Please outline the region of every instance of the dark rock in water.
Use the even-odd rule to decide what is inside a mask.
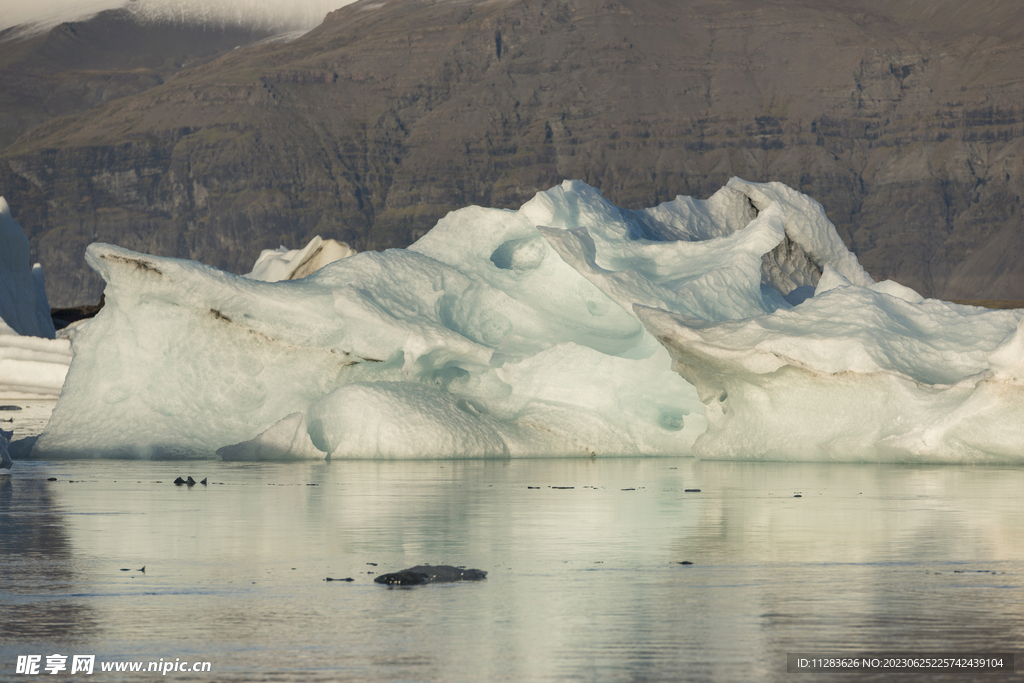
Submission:
[[[57,478],[55,477],[50,477],[52,478],[48,478],[47,481],[57,481]]]
[[[191,476],[189,476],[186,481],[187,485],[191,487],[197,483]]]
[[[426,574],[429,577],[430,581],[435,583],[465,581],[476,581],[486,579],[487,572],[477,569],[467,569],[463,567],[457,567],[442,565],[438,566],[420,565],[402,571],[407,572]]]
[[[701,489],[685,489],[684,492],[701,492]]]
[[[350,577],[337,579],[331,577],[327,577],[326,576],[325,581],[330,582],[336,581],[345,582],[352,582],[355,580],[354,579]]]
[[[690,561],[679,561],[681,562],[677,562],[677,564],[684,565],[690,565],[694,564]]]
[[[0,411],[18,411],[22,410],[22,407],[13,405],[0,405]]]
[[[203,478],[199,483],[203,485],[207,485],[207,478]]]
[[[374,579],[374,582],[387,585],[409,586],[426,584],[430,582],[430,578],[427,574],[414,572],[406,570],[400,572],[380,575]]]
[[[183,485],[186,483],[184,479],[183,480],[180,476],[175,479],[173,483],[178,486]]]

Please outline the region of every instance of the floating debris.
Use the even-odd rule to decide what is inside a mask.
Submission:
[[[387,585],[420,585],[428,583],[445,583],[465,581],[477,581],[486,579],[487,571],[444,565],[433,566],[429,565],[419,565],[414,567],[393,573],[380,575],[374,579],[375,582]]]
[[[432,566],[430,565],[419,565],[403,571],[419,573],[425,573],[430,577],[431,581],[436,583],[441,582],[476,581],[486,579],[488,572],[477,569],[468,569],[463,566],[457,567],[445,565]]]
[[[393,586],[410,586],[426,584],[430,582],[430,577],[426,574],[407,571],[379,575],[373,582]]]

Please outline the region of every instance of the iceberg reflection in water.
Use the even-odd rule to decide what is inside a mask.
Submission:
[[[0,477],[0,549],[5,559],[4,595],[0,600],[0,665],[11,672],[18,654],[97,654],[97,660],[210,660],[217,681],[524,681],[731,680],[787,681],[786,652],[1012,652],[1024,639],[1024,609],[1016,598],[1024,587],[1024,547],[1017,541],[1024,516],[1018,502],[1024,471],[993,467],[702,462],[691,459],[642,459],[292,463],[278,464],[112,462],[19,463],[17,475]],[[375,575],[423,563],[462,565],[488,570],[487,581],[391,589],[372,583]],[[174,487],[173,477],[188,474],[211,481],[208,487]]]

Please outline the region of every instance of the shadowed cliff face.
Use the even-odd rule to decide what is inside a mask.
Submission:
[[[316,233],[346,241],[360,249],[405,246],[448,211],[469,204],[513,207],[565,177],[586,180],[618,204],[638,209],[684,194],[705,197],[735,174],[750,180],[780,180],[820,200],[841,234],[875,278],[891,277],[926,294],[952,298],[1023,298],[1024,252],[1019,204],[1024,178],[1024,71],[1024,25],[1011,2],[980,2],[968,8],[954,2],[779,0],[774,2],[655,0],[518,0],[477,2],[363,1],[331,13],[320,27],[293,42],[244,47],[136,93],[42,125],[7,147],[0,157],[0,185],[46,269],[51,302],[58,306],[97,300],[102,284],[86,270],[81,254],[96,239],[155,254],[189,257],[236,272],[246,272],[262,248],[303,243]]]

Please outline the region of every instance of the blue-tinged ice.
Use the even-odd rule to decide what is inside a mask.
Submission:
[[[42,267],[31,264],[29,242],[20,225],[13,219],[7,202],[0,196],[0,397],[16,398],[48,396],[55,397],[59,395],[71,358],[70,344],[67,340],[56,339],[45,289]]]
[[[54,339],[55,333],[46,296],[42,269],[37,263],[34,268],[31,263],[29,242],[20,225],[13,219],[9,206],[4,198],[0,196],[0,318],[13,333]]]
[[[1016,417],[1022,408],[1022,311],[989,311],[927,299],[893,282],[875,283],[845,247],[817,202],[779,183],[755,184],[735,179],[706,201],[683,197],[642,212],[619,209],[582,182],[569,181],[539,194],[516,211],[470,207],[450,213],[409,249],[362,253],[338,260],[305,278],[271,283],[228,274],[193,262],[149,256],[102,244],[90,245],[86,259],[107,280],[106,307],[74,338],[75,361],[49,424],[33,456],[220,457],[237,460],[662,455],[696,455],[707,458],[852,460],[1016,461],[1024,455]],[[291,269],[299,252],[269,254],[275,268]]]

